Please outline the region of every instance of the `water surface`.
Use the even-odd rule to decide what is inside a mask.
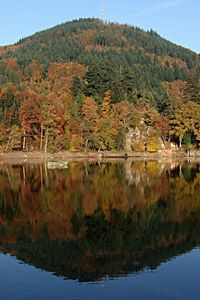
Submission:
[[[69,162],[68,167],[63,169],[53,169],[47,164],[4,164],[0,165],[0,294],[1,299],[148,299],[200,299],[200,288],[199,284],[200,272],[200,163],[176,162],[136,161],[126,160],[109,162]]]

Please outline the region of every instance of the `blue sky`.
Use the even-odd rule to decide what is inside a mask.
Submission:
[[[105,12],[107,21],[113,21],[121,23],[126,23],[140,27],[146,30],[151,29],[155,30],[162,36],[178,44],[182,45],[195,51],[200,53],[200,0],[111,0],[104,0]],[[0,45],[10,44],[15,42],[21,38],[32,34],[36,32],[73,19],[83,17],[99,17],[100,13],[100,0],[10,0],[1,0],[0,7],[1,16],[0,19]]]

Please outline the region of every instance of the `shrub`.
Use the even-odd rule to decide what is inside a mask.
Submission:
[[[161,149],[161,146],[157,138],[155,137],[153,137],[149,139],[146,144],[146,150],[149,152],[155,152]]]
[[[132,150],[136,152],[144,152],[145,150],[145,146],[143,141],[139,140],[140,141],[134,141],[132,145]]]

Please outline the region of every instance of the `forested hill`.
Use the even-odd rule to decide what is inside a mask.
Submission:
[[[13,45],[0,47],[0,121],[6,128],[15,125],[22,129],[22,104],[24,100],[32,97],[30,102],[45,102],[45,97],[56,100],[59,115],[66,105],[71,106],[68,111],[76,124],[80,125],[84,117],[83,107],[84,97],[92,97],[100,109],[105,92],[109,91],[109,95],[112,105],[121,103],[121,101],[128,100],[136,109],[143,101],[165,116],[172,116],[176,108],[186,100],[190,100],[200,103],[200,58],[198,54],[168,41],[159,36],[155,31],[151,30],[147,32],[136,27],[111,23],[106,23],[98,19],[81,19],[62,24],[50,29],[42,31],[24,39]],[[11,120],[7,124],[9,110],[14,110],[10,115]],[[41,127],[37,125],[35,135],[39,134]],[[60,98],[66,98],[67,104]]]
[[[174,44],[160,37],[156,32],[152,31],[146,32],[136,27],[103,22],[97,19],[80,19],[60,25],[50,29],[37,33],[32,36],[22,40],[12,47],[9,47],[0,57],[2,59],[13,57],[17,59],[17,67],[21,69],[27,76],[27,69],[30,63],[35,60],[44,65],[46,72],[51,63],[56,62],[66,62],[73,61],[90,67],[87,76],[87,93],[91,94],[97,98],[102,98],[104,92],[108,89],[112,91],[116,102],[125,98],[133,99],[136,89],[144,90],[149,93],[148,97],[157,101],[163,96],[164,91],[162,81],[172,82],[176,80],[188,80],[192,75],[200,78],[200,58],[196,53]],[[16,83],[21,79],[13,74],[6,74],[6,70],[2,70],[1,75],[0,82],[3,83],[10,80]]]

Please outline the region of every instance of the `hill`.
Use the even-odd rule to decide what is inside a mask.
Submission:
[[[146,32],[136,27],[103,22],[97,19],[82,19],[63,24],[47,30],[37,33],[32,36],[25,39],[21,40],[15,45],[13,50],[8,47],[7,51],[1,55],[1,59],[13,57],[17,59],[17,64],[24,72],[33,59],[44,65],[47,71],[51,63],[56,62],[62,63],[71,61],[80,63],[89,67],[87,92],[101,98],[106,89],[113,90],[115,97],[116,102],[125,98],[132,99],[136,88],[148,90],[159,102],[158,98],[163,96],[164,92],[162,81],[172,82],[175,80],[188,80],[192,74],[200,78],[200,58],[196,53],[174,44],[160,37],[156,32],[152,31]],[[114,92],[120,81],[122,83],[120,93]],[[1,83],[11,79],[7,76],[1,79]],[[100,77],[99,87],[96,86],[96,77]],[[92,85],[95,83],[95,91]]]
[[[118,104],[127,99],[138,111],[137,106],[144,102],[166,116],[171,116],[179,105],[183,103],[185,99],[200,103],[200,58],[198,54],[168,41],[164,39],[152,30],[147,32],[137,27],[112,23],[105,23],[98,19],[81,19],[65,23],[50,29],[42,31],[19,41],[15,45],[0,47],[0,60],[1,114],[2,128],[17,125],[20,131],[22,127],[19,112],[24,99],[30,98],[30,103],[42,102],[47,96],[46,104],[51,99],[55,100],[59,116],[64,124],[62,111],[68,106],[68,111],[79,126],[85,113],[82,110],[85,97],[92,97],[99,108],[102,104],[104,94],[109,91],[110,105]],[[34,127],[36,136],[41,130],[41,126],[37,127],[34,122],[28,127]],[[9,109],[11,121],[7,123]],[[80,135],[79,128],[75,134]],[[41,112],[40,103],[37,109]],[[57,98],[61,97],[60,104]]]

